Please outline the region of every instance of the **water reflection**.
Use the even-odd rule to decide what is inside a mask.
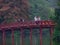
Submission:
[[[42,37],[43,43],[41,44],[46,45],[50,45],[50,30],[45,28],[45,29],[42,30]]]
[[[31,31],[33,31],[32,34],[32,39],[33,45],[40,45],[40,32],[38,28],[36,28]]]
[[[12,45],[11,34],[11,30],[7,30],[5,31],[6,37],[6,45]]]

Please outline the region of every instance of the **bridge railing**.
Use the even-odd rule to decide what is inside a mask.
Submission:
[[[24,22],[14,22],[10,23],[6,24],[8,23],[4,24],[0,24],[0,31],[4,32],[3,33],[2,35],[3,39],[2,38],[3,42],[3,45],[7,45],[5,43],[5,35],[6,37],[5,32],[6,29],[11,29],[12,33],[12,45],[14,45],[14,29],[16,28],[20,28],[21,32],[22,44],[20,45],[25,45],[22,43],[24,43],[23,39],[24,39],[23,35],[23,31],[25,31],[22,29],[28,27],[30,30],[30,45],[34,45],[32,43],[32,28],[35,27],[39,27],[40,33],[40,45],[42,45],[42,29],[45,28],[50,28],[50,45],[53,45],[53,43],[52,39],[54,27],[55,25],[53,21],[26,21]]]
[[[44,21],[31,21],[19,22],[14,22],[10,23],[0,24],[0,29],[4,28],[17,27],[22,27],[26,26],[26,27],[39,25],[46,26],[48,26],[53,25],[51,26],[55,25],[53,21],[46,21],[42,20]]]

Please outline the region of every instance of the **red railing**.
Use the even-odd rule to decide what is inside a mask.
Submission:
[[[48,26],[46,27],[50,26],[50,27],[55,25],[53,21],[28,21],[24,22],[16,22],[4,24],[0,24],[0,29],[7,28],[12,28],[17,27],[15,28],[22,27],[26,27],[24,26],[28,27],[32,26],[33,27],[40,25],[44,27]]]

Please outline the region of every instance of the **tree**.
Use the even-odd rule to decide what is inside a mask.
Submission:
[[[50,5],[51,7],[51,2],[50,2],[47,0],[29,0],[29,5],[30,3],[29,7],[30,6],[28,10],[29,15],[31,18],[32,20],[33,18],[33,17],[37,15],[41,17],[42,20],[46,20],[49,19],[49,15],[53,15],[53,12],[51,12],[52,7],[51,9]]]
[[[51,15],[51,19],[56,23],[54,34],[54,38],[53,39],[55,44],[53,45],[60,45],[60,4],[59,3],[60,1],[58,1],[57,5],[58,3],[58,8],[55,8],[55,14],[53,18]]]

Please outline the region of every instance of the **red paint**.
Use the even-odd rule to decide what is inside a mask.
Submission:
[[[14,30],[12,28],[12,45],[14,45]]]
[[[23,32],[23,28],[19,28],[21,29],[21,38],[22,40],[21,45],[24,45],[24,37]]]
[[[42,27],[40,27],[40,45],[42,45]]]
[[[3,45],[6,45],[5,35],[5,31],[3,31]]]
[[[33,27],[37,27],[40,26],[40,45],[42,45],[42,29],[45,28],[50,28],[50,45],[53,45],[53,41],[52,40],[54,28],[55,24],[51,21],[40,21],[38,26],[38,24],[36,24],[36,22],[31,23],[31,21],[29,22],[25,22],[21,23],[23,22],[20,22],[16,23],[18,22],[8,24],[4,24],[0,25],[0,29],[3,29],[0,31],[3,31],[3,45],[6,45],[5,42],[6,44],[5,39],[5,29],[11,29],[12,31],[12,45],[14,45],[14,28],[19,28],[20,26],[21,32],[21,38],[22,40],[21,45],[24,45],[24,36],[23,32],[24,30],[22,29],[27,27],[30,28],[30,45],[34,45],[32,43],[32,29]],[[44,23],[44,24],[43,25],[43,23]],[[46,24],[47,23],[49,24]]]
[[[50,45],[53,45],[53,34],[54,28],[52,26],[50,29]]]
[[[32,28],[30,28],[30,45],[32,45]]]

